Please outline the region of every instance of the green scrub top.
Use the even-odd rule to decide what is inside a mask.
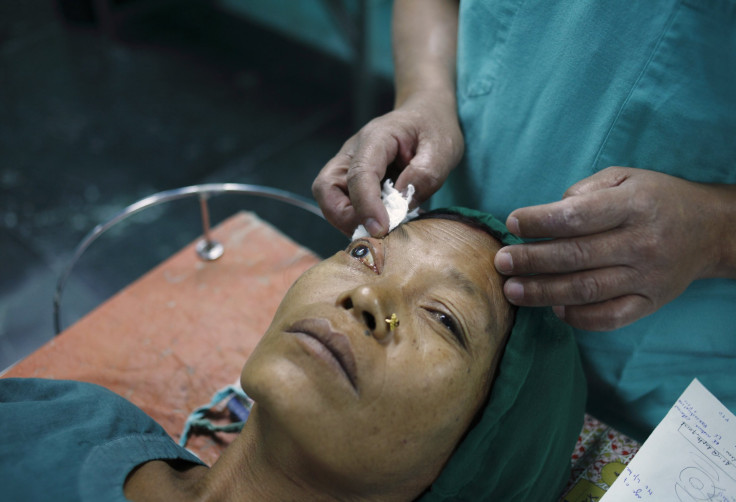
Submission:
[[[4,501],[105,502],[125,502],[124,482],[135,467],[153,460],[167,460],[204,465],[196,456],[176,444],[160,425],[129,401],[100,386],[81,382],[58,380],[6,378],[0,380],[0,499]]]
[[[736,0],[547,1],[543,0],[462,0],[460,6],[457,76],[458,109],[467,147],[464,159],[432,201],[434,208],[459,204],[493,213],[502,220],[515,208],[557,201],[569,186],[613,164],[655,170],[693,181],[736,184]],[[730,409],[736,412],[736,281],[723,279],[697,280],[679,297],[654,314],[612,333],[575,331],[589,382],[588,411],[640,440],[649,433],[695,376]]]

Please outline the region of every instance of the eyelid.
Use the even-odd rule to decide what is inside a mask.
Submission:
[[[357,239],[349,244],[345,251],[350,257],[359,261],[375,273],[379,274],[383,264],[380,253],[379,253],[371,240],[367,239]],[[351,254],[353,250],[362,245],[366,247],[371,255],[372,264],[368,263],[361,257],[356,257]]]
[[[434,306],[424,308],[427,310],[436,318],[436,322],[442,325],[442,329],[446,330],[452,334],[454,340],[465,350],[468,350],[467,335],[465,331],[464,326],[455,315],[453,315],[447,308]],[[447,316],[451,321],[455,329],[452,329],[443,323],[439,316]]]

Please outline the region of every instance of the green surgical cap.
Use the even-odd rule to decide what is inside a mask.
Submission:
[[[557,318],[549,308],[521,308],[517,310],[514,323],[486,405],[435,481],[418,500],[423,502],[438,501],[515,501],[534,502],[557,501],[569,477],[571,456],[583,423],[586,388],[578,353],[571,329]],[[510,233],[504,224],[489,214],[465,208],[454,207],[439,211],[455,213],[478,220],[491,228],[505,245],[522,243],[521,239]]]

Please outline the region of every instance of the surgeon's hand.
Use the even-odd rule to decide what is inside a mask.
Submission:
[[[412,183],[416,190],[410,209],[416,207],[431,196],[440,187],[462,156],[464,144],[456,113],[454,93],[425,91],[413,95],[393,111],[373,120],[345,142],[338,154],[327,163],[313,182],[312,191],[327,220],[349,236],[359,224],[363,224],[372,236],[379,237],[388,233],[389,217],[381,201],[381,182],[386,177],[393,179],[397,189],[403,192]]]
[[[571,186],[560,202],[518,209],[509,215],[507,225],[512,232],[524,238],[544,238],[552,240],[505,247],[496,255],[495,264],[500,273],[511,276],[505,283],[504,292],[512,304],[528,306],[553,306],[557,315],[572,326],[582,329],[604,331],[624,326],[653,312],[682,293],[694,279],[710,277],[736,277],[736,245],[733,237],[736,233],[736,186],[698,184],[656,172],[632,168],[610,167]]]

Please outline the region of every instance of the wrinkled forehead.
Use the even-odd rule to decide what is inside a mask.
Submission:
[[[389,248],[393,251],[398,249],[410,254],[414,260],[423,260],[426,256],[426,267],[440,267],[452,271],[463,280],[458,284],[471,282],[474,288],[485,294],[494,305],[505,301],[502,291],[503,282],[502,278],[495,268],[493,261],[496,253],[502,246],[500,242],[486,232],[457,221],[436,218],[428,218],[405,223],[397,227],[386,237]]]
[[[489,234],[459,221],[437,218],[428,218],[408,222],[396,227],[386,238],[398,241],[395,245],[401,245],[401,241],[407,246],[416,247],[423,246],[427,249],[431,249],[449,261],[454,260],[460,260],[470,257],[474,258],[469,265],[473,268],[481,268],[486,265],[489,260],[492,265],[494,254],[502,247],[501,243]]]

